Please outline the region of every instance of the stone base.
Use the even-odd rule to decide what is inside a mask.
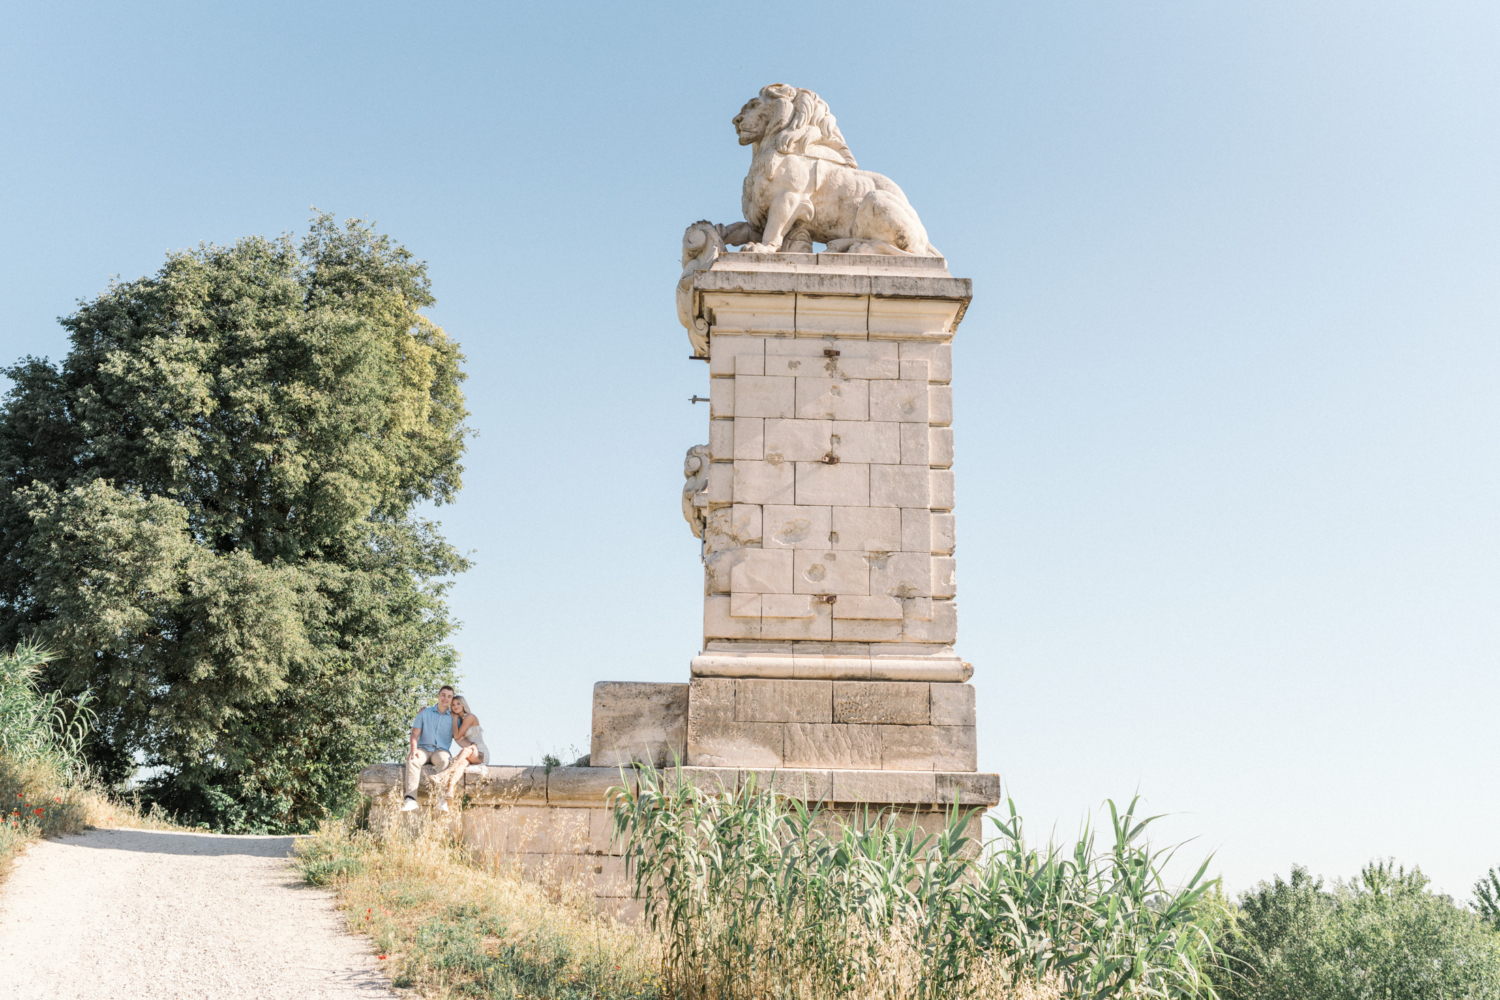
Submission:
[[[400,813],[403,766],[387,763],[367,768],[359,774],[358,789],[371,800],[370,826],[379,832],[402,822],[415,826],[436,816],[449,819],[461,840],[489,859],[515,863],[526,873],[580,885],[605,911],[629,918],[640,912],[624,870],[623,846],[614,840],[609,791],[620,786],[636,787],[636,773],[625,767],[475,767],[467,769],[458,793],[461,806],[453,814]],[[925,834],[936,833],[946,823],[946,811],[954,806],[976,810],[967,833],[980,840],[982,811],[999,804],[999,775],[941,771],[798,769],[769,770],[727,767],[682,767],[682,776],[707,791],[736,790],[753,782],[812,802],[821,801],[832,816],[857,821],[888,809],[903,824],[914,825]],[[417,797],[426,807],[434,804],[433,769],[427,767]]]
[[[974,688],[964,683],[912,681],[793,680],[694,677],[689,695],[686,764],[695,767],[816,768],[875,771],[936,771],[969,772],[977,770]]]

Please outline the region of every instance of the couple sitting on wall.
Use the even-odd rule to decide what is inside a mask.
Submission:
[[[464,697],[456,695],[453,688],[446,685],[439,690],[436,704],[422,709],[413,720],[410,736],[410,748],[405,770],[405,798],[400,810],[407,812],[418,809],[416,797],[424,764],[431,764],[437,771],[434,780],[438,790],[438,811],[449,812],[449,801],[467,765],[487,763],[489,755],[477,717],[471,712]],[[459,745],[458,753],[449,753],[454,742]]]

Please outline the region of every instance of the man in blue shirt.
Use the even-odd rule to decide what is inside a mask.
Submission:
[[[449,763],[454,724],[450,709],[455,689],[445,685],[439,691],[436,704],[422,709],[413,720],[410,736],[410,750],[405,769],[405,795],[401,811],[408,812],[418,809],[416,794],[420,783],[422,765],[430,763],[440,773]],[[440,811],[447,811],[446,799],[439,801]]]

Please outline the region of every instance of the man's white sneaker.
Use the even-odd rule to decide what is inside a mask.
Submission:
[[[400,812],[410,812],[418,809],[418,804],[415,798],[409,797],[405,797]]]
[[[446,813],[450,812],[448,803],[445,801],[438,803],[437,810],[440,812]]]

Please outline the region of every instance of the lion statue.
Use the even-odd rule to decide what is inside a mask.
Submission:
[[[812,91],[773,83],[745,104],[733,120],[741,145],[753,146],[751,166],[743,184],[742,204],[745,220],[718,228],[724,242],[751,252],[812,252],[814,242],[825,243],[830,253],[942,256],[928,241],[926,231],[900,188],[891,179],[858,167],[826,103]]]

